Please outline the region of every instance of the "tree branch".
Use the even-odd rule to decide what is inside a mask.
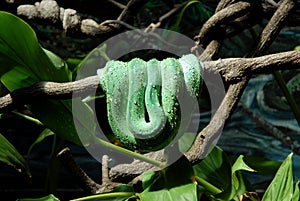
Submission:
[[[251,4],[247,2],[240,2],[233,4],[223,9],[216,13],[208,20],[206,22],[202,27],[199,34],[195,37],[195,41],[196,40],[200,43],[206,47],[209,42],[213,39],[217,39],[216,38],[212,38],[212,36],[217,37],[221,37],[225,35],[223,34],[217,33],[214,33],[218,27],[222,24],[224,24],[244,15],[250,12]]]
[[[235,58],[221,59],[214,61],[207,61],[203,62],[205,70],[221,74],[227,83],[234,83],[243,79],[245,76],[262,73],[270,73],[275,70],[295,69],[300,67],[300,51],[291,51],[254,58]],[[97,88],[101,89],[97,75],[89,77],[77,81],[64,83],[48,82],[39,82],[30,87],[16,90],[15,91],[0,98],[0,111],[12,109],[13,106],[29,103],[37,99],[45,98],[60,99],[68,99],[73,97],[86,96],[91,92],[95,92]]]
[[[194,143],[191,148],[186,154],[186,156],[192,163],[196,163],[202,159],[207,153],[214,140],[218,139],[222,128],[224,124],[229,118],[231,114],[236,106],[250,77],[255,70],[248,67],[248,76],[246,70],[243,70],[245,75],[241,79],[237,84],[230,84],[229,88],[223,100],[215,114],[210,122],[197,136]],[[263,54],[267,49],[276,37],[285,20],[282,19],[287,19],[287,16],[291,14],[294,4],[293,0],[284,0],[280,5],[267,25],[262,32],[261,37],[267,39],[267,41],[261,40],[256,44],[255,51],[251,54],[256,55]],[[281,61],[276,60],[275,63],[281,63]],[[295,53],[299,56],[300,50]],[[227,74],[231,76],[230,70]],[[229,70],[232,69],[233,65]],[[240,66],[238,69],[242,67]],[[236,72],[238,71],[232,70]],[[226,81],[226,75],[225,78]]]
[[[239,58],[221,59],[214,61],[203,61],[205,70],[220,73],[223,77],[226,83],[230,84],[226,94],[221,104],[210,122],[198,135],[195,142],[189,152],[185,155],[192,163],[196,163],[205,156],[213,141],[219,137],[218,133],[226,121],[228,120],[237,104],[246,85],[251,75],[261,73],[269,73],[275,70],[284,69],[300,68],[300,51],[291,51],[276,54],[253,58]],[[96,75],[88,78],[74,82],[64,83],[42,82],[26,89],[21,89],[0,98],[0,111],[10,108],[12,105],[28,103],[33,99],[44,98],[71,98],[73,94],[80,96],[86,91],[91,92],[96,90],[100,86]],[[216,13],[203,27],[199,34],[198,39],[200,43],[211,44],[211,50],[207,55],[215,55],[220,45],[218,41],[209,43],[208,34],[215,27],[223,23],[244,15],[249,12],[250,4],[245,2],[241,2],[230,5],[230,9],[225,8]],[[293,6],[293,1],[289,0],[284,0],[278,8],[273,17],[278,16],[277,20],[271,20],[262,33],[262,38],[266,38],[268,41],[260,40],[253,52],[252,55],[260,55],[264,54],[269,45],[274,39],[287,16],[290,14],[290,10]],[[233,9],[236,13],[227,13],[225,9],[229,10]],[[226,6],[219,5],[221,9]],[[273,32],[272,27],[275,27],[275,32]],[[229,0],[223,2],[234,2]],[[292,5],[291,7],[287,7],[287,5]],[[133,169],[133,166],[128,167]]]
[[[91,179],[78,165],[75,161],[71,153],[69,148],[66,148],[59,152],[57,156],[69,171],[74,177],[75,178],[77,179],[78,183],[85,192],[89,194],[96,194],[101,187],[102,186],[98,184]]]
[[[0,111],[13,109],[14,106],[31,102],[36,101],[36,99],[50,98],[59,99],[69,99],[73,97],[77,97],[87,95],[91,92],[95,92],[99,86],[100,86],[97,75],[89,77],[77,81],[71,82],[62,83],[50,82],[44,82],[46,81],[39,82],[29,87],[16,90],[11,93],[4,96],[0,98]]]

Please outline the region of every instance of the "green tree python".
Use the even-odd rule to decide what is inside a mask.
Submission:
[[[132,59],[128,62],[113,60],[107,62],[104,68],[98,69],[97,73],[101,85],[106,94],[108,121],[113,133],[114,138],[123,146],[129,149],[146,152],[158,150],[167,146],[176,137],[181,121],[181,116],[185,115],[184,108],[180,108],[180,98],[194,98],[199,96],[202,81],[201,74],[201,65],[196,56],[192,54],[187,54],[178,59],[172,58],[167,58],[161,61],[154,59],[147,61],[137,58]]]

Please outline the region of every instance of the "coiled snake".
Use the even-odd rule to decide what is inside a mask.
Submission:
[[[184,108],[180,104],[180,99],[185,98],[193,98],[198,97],[202,82],[201,75],[201,65],[196,56],[192,54],[188,54],[178,59],[172,58],[168,58],[161,61],[154,59],[147,61],[137,58],[135,58],[128,62],[114,61],[107,62],[105,67],[97,71],[101,86],[106,93],[108,120],[115,139],[119,141],[121,145],[133,150],[143,151],[147,152],[161,149],[168,145],[174,138],[178,132]]]

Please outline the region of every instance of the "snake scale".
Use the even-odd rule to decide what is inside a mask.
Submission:
[[[132,59],[128,62],[114,60],[107,62],[104,68],[98,69],[97,73],[101,85],[106,94],[107,110],[109,124],[112,130],[114,138],[123,146],[129,149],[146,152],[158,150],[167,146],[174,138],[177,134],[181,121],[182,111],[185,109],[180,107],[180,98],[193,98],[198,97],[202,82],[201,73],[201,65],[196,56],[192,54],[187,54],[178,59],[172,58],[167,58],[161,61],[154,59],[147,61],[137,58]]]

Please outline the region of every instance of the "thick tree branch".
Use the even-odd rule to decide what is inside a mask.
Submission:
[[[198,135],[193,145],[186,155],[186,156],[192,163],[196,163],[202,159],[207,153],[214,140],[216,140],[219,138],[221,130],[224,124],[229,118],[231,114],[236,106],[251,75],[251,71],[255,70],[249,70],[247,75],[247,70],[244,77],[236,84],[230,84],[229,88],[221,104],[216,112],[213,117],[211,121]],[[256,45],[255,51],[251,54],[256,55],[264,54],[267,49],[276,37],[280,29],[283,25],[287,16],[291,14],[294,4],[293,0],[284,0],[278,8],[269,22],[262,32],[261,37],[268,40],[266,41],[261,39]],[[275,63],[282,62],[277,60]],[[299,51],[295,53],[299,55]],[[228,74],[231,75],[230,71]]]
[[[237,18],[245,15],[250,12],[251,6],[251,4],[247,2],[238,2],[223,9],[216,13],[203,25],[199,34],[195,38],[198,42],[206,47],[211,40],[216,38],[212,38],[212,36],[219,37],[221,37],[225,35],[221,33],[217,34],[213,32],[217,31],[218,33],[218,29],[221,24],[224,24],[233,20]]]
[[[41,2],[37,2],[33,5],[25,4],[27,5],[20,5],[17,9],[17,14],[21,16],[25,16],[29,19],[38,19],[49,20],[55,23],[61,24],[65,32],[80,32],[87,35],[92,36],[97,36],[107,34],[111,32],[120,28],[120,24],[112,25],[108,26],[108,25],[99,24],[92,19],[81,19],[80,14],[76,10],[72,9],[66,9],[59,6],[55,0],[42,0]],[[114,4],[124,8],[117,19],[121,21],[127,22],[133,15],[146,1],[144,0],[130,0],[125,7],[117,2],[113,1],[109,1]]]
[[[228,89],[227,92],[218,109],[212,118],[209,124],[198,134],[192,147],[186,154],[186,156],[190,162],[194,164],[206,156],[209,151],[216,143],[222,131],[223,126],[229,118],[238,102],[248,80],[244,78],[242,81],[236,84],[231,84]]]
[[[252,53],[253,56],[259,56],[264,54],[278,34],[288,18],[292,13],[294,9],[295,5],[295,1],[293,0],[283,0],[278,8],[262,32],[259,37],[256,41],[256,44],[254,49]]]
[[[84,96],[82,95],[87,95],[91,92],[95,92],[100,85],[99,84],[98,78],[95,74],[95,76],[87,77],[87,78],[72,82],[61,83],[51,82],[44,82],[46,81],[39,82],[27,88],[23,88],[15,91],[0,98],[0,111],[10,109],[14,106],[35,101],[37,99],[47,98],[62,99],[69,99],[73,97]]]
[[[221,59],[214,61],[207,61],[203,62],[205,70],[221,74],[227,83],[234,83],[243,79],[246,75],[250,75],[262,73],[270,73],[275,70],[295,69],[300,67],[300,51],[290,51],[254,58],[235,58]],[[95,91],[100,85],[97,76],[88,77],[78,81],[62,83],[48,82],[40,82],[30,87],[17,90],[5,96],[0,98],[0,111],[11,109],[13,106],[21,104],[29,103],[37,99],[45,98],[64,99],[68,99],[74,97],[83,96]]]
[[[78,165],[73,158],[69,148],[66,148],[59,152],[57,156],[73,176],[77,179],[78,183],[85,192],[89,194],[96,194],[101,187],[102,186],[98,184],[91,179]]]
[[[290,51],[274,54],[253,58],[236,58],[220,59],[215,61],[211,61],[203,62],[205,70],[219,72],[225,80],[225,81],[229,83],[236,82],[242,80],[245,76],[250,75],[266,73],[270,73],[276,70],[296,69],[300,67],[300,51]]]

